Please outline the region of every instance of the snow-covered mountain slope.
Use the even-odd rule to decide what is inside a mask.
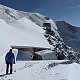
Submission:
[[[1,53],[4,53],[1,51],[5,51],[2,49],[6,49],[5,50],[11,46],[11,45],[26,46],[32,46],[41,47],[50,48],[50,46],[47,40],[44,36],[44,34],[43,36],[44,30],[40,27],[32,22],[28,19],[24,18],[21,19],[16,21],[15,20],[12,24],[11,22],[10,25],[5,22],[4,20],[0,19],[0,27],[1,25],[0,30],[0,36],[2,36],[1,40],[0,41],[1,48],[0,49]]]
[[[47,39],[44,35],[45,35],[45,30],[43,28],[43,23],[50,23],[52,27],[52,31],[53,29],[55,33],[55,37],[56,36],[60,37],[57,31],[57,28],[55,24],[51,19],[47,20],[44,18],[46,17],[38,13],[32,13],[24,12],[16,10],[15,10],[11,8],[5,7],[7,6],[0,5],[0,27],[1,25],[0,30],[0,36],[4,36],[1,39],[0,43],[1,47],[0,49],[2,55],[3,54],[9,49],[11,45],[24,46],[34,46],[39,47],[52,48],[52,47],[49,43]],[[56,43],[56,42],[57,41],[53,42]]]
[[[80,28],[78,27],[73,26],[69,24],[64,21],[56,21],[56,24],[58,28],[60,36],[61,36],[66,44],[71,47],[75,50],[80,52],[80,35],[79,37],[80,32]]]
[[[52,22],[51,25],[53,25],[56,30],[57,28],[54,22],[50,19],[51,20],[46,20],[46,16],[42,15],[38,13],[33,13],[21,11],[15,10],[11,8],[7,7],[3,5],[0,5],[0,18],[3,19],[8,22],[11,21],[18,20],[24,17],[29,19],[40,26],[43,26],[43,23],[46,22]]]
[[[24,61],[20,62],[22,61],[16,63],[13,67],[13,74],[9,75],[5,75],[5,66],[0,65],[0,80],[24,80],[22,79],[27,80],[80,80],[80,65],[76,63],[69,64],[65,64],[69,62],[67,61],[56,61],[52,60],[52,61],[50,60],[48,61]]]

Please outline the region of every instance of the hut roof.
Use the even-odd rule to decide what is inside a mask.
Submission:
[[[32,48],[43,49],[51,49],[48,47],[44,47],[32,46],[21,46],[11,45],[11,48],[15,49],[26,48]]]

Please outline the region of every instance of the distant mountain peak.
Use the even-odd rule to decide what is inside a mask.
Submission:
[[[56,21],[56,25],[62,27],[63,27],[72,33],[78,32],[77,31],[78,27],[74,26],[70,24],[65,21]]]

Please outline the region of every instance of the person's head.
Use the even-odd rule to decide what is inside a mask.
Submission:
[[[9,52],[12,52],[12,49],[10,49]]]

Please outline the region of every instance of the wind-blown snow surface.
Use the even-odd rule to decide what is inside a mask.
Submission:
[[[71,64],[64,64],[68,61],[53,61],[49,60],[47,61],[24,61],[20,62],[22,61],[16,63],[13,67],[13,74],[9,75],[5,75],[5,67],[4,65],[0,65],[0,80],[24,80],[22,79],[27,80],[80,80],[80,64],[75,63]]]
[[[0,40],[0,47],[1,45],[0,50],[0,55],[10,48],[10,45],[27,46],[32,46],[41,47],[50,48],[51,47],[48,42],[46,38],[45,39],[43,32],[44,34],[44,30],[42,28],[35,24],[33,22],[26,18],[22,18],[19,20],[14,21],[11,23],[7,24],[4,20],[0,19],[0,27],[1,25],[0,30],[0,35],[2,38]]]

